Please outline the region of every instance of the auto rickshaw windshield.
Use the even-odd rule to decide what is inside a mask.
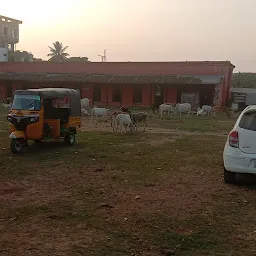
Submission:
[[[20,94],[16,94],[14,97],[13,103],[11,109],[16,110],[26,110],[35,111],[39,111],[41,107],[41,102],[40,97],[39,95],[35,95],[23,94],[25,95]]]

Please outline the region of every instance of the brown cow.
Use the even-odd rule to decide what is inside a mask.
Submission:
[[[135,127],[136,131],[138,130],[138,124],[140,123],[144,123],[144,130],[145,132],[145,128],[147,125],[147,114],[143,112],[138,112],[140,113],[135,113],[131,114],[131,119]]]

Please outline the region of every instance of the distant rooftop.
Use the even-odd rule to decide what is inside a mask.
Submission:
[[[60,74],[70,74],[97,75],[95,74],[112,76],[114,75],[137,76],[159,76],[180,75],[195,76],[207,75],[207,77],[201,77],[204,81],[206,80],[210,82],[220,78],[216,77],[211,77],[209,76],[226,75],[228,71],[232,73],[234,66],[228,61],[210,61],[202,62],[204,61],[172,62],[68,62],[56,63],[47,61],[45,62],[0,62],[0,72],[6,74],[10,73],[15,74],[43,74],[47,73]]]
[[[11,23],[15,23],[22,24],[22,21],[8,17],[0,15],[0,22],[3,21],[4,22]]]
[[[204,84],[206,85],[219,84],[225,75],[169,75],[121,75],[91,74],[60,73],[4,73],[0,72],[0,80],[22,81],[41,82],[84,82],[93,83],[128,84],[185,84]]]
[[[249,93],[256,93],[256,88],[236,88],[232,87],[231,89],[230,87],[230,92],[235,93],[240,93],[244,94]]]

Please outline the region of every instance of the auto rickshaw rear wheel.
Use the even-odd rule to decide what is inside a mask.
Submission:
[[[64,139],[64,142],[69,145],[71,145],[75,144],[76,140],[76,137],[74,133],[70,133],[66,135]]]
[[[42,142],[41,140],[34,140],[34,143],[38,144]]]
[[[16,153],[20,153],[23,149],[26,145],[27,147],[27,141],[24,139],[14,138],[11,140],[11,144],[10,147],[12,152],[16,154]]]

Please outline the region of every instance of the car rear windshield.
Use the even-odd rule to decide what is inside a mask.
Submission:
[[[240,121],[239,126],[244,129],[255,131],[256,131],[256,113],[255,111],[253,112],[248,112],[244,114]]]

